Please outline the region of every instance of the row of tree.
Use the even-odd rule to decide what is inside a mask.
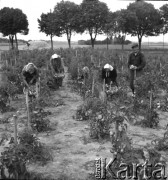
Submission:
[[[53,36],[60,36],[66,33],[68,42],[70,48],[71,37],[72,33],[89,33],[92,46],[94,48],[95,41],[98,34],[106,34],[109,39],[113,36],[117,36],[117,34],[121,36],[123,44],[124,44],[127,34],[138,37],[139,46],[141,49],[142,36],[156,36],[160,34],[165,34],[168,30],[168,4],[166,4],[158,10],[152,4],[143,1],[139,1],[129,4],[126,9],[122,9],[115,12],[111,12],[108,8],[106,4],[97,0],[85,0],[79,5],[72,2],[62,0],[54,7],[54,11],[46,14],[42,14],[40,19],[38,19],[39,27],[40,31],[43,32],[51,37],[51,45]]]
[[[143,1],[139,1],[129,4],[126,9],[122,9],[115,12],[111,12],[108,8],[106,3],[101,2],[98,0],[83,0],[79,6],[73,2],[63,0],[55,5],[53,12],[46,13],[45,15],[43,12],[38,20],[39,30],[44,33],[48,36],[50,36],[51,42],[51,47],[53,50],[53,37],[56,36],[60,37],[64,34],[66,34],[69,47],[71,47],[71,37],[73,33],[89,33],[91,43],[93,48],[98,34],[106,34],[107,38],[110,39],[114,36],[120,35],[122,38],[123,45],[127,34],[138,37],[139,46],[141,49],[141,44],[143,36],[156,36],[167,33],[168,29],[168,4],[163,5],[160,9],[156,9],[152,4]],[[8,8],[6,7],[0,10],[0,32],[5,36],[9,36],[10,41],[12,44],[15,37],[17,43],[17,33],[28,34],[28,23],[26,15],[19,9]]]

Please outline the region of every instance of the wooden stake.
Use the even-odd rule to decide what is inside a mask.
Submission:
[[[150,109],[152,109],[152,105],[153,95],[152,89],[150,92]]]
[[[105,103],[107,98],[106,96],[105,87],[105,78],[103,81],[103,103]]]
[[[123,64],[122,66],[122,73],[123,71]]]
[[[91,55],[91,63],[95,63],[93,61],[93,55]]]
[[[39,99],[40,87],[40,78],[39,76],[38,81],[36,84],[36,88],[37,100]]]
[[[111,88],[112,82],[110,82],[110,91],[111,93]]]
[[[30,116],[29,103],[28,90],[27,88],[26,90],[26,101],[27,111],[27,115],[28,119],[27,124],[28,129],[30,129]]]
[[[93,75],[92,87],[92,96],[94,93],[94,82],[95,84],[94,80],[94,76]]]
[[[99,68],[100,66],[100,57],[99,59]]]
[[[17,144],[17,116],[15,115],[13,115],[14,125],[14,140],[16,146]]]
[[[136,70],[134,70],[134,87],[135,89],[136,81]]]
[[[103,93],[105,93],[105,78],[103,81]]]

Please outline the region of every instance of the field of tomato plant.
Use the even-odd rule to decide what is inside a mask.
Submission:
[[[98,49],[93,50],[85,48],[66,49],[60,48],[53,51],[48,49],[21,50],[16,52],[12,51],[4,51],[1,55],[1,73],[7,80],[1,85],[0,92],[1,99],[0,106],[0,121],[1,125],[0,136],[0,149],[1,155],[0,159],[1,179],[7,178],[10,179],[65,179],[70,180],[75,179],[88,180],[95,179],[95,158],[107,158],[107,163],[111,157],[115,156],[117,160],[113,168],[116,173],[118,171],[120,163],[124,162],[129,165],[133,163],[143,163],[147,158],[152,165],[159,162],[166,166],[168,151],[168,132],[167,128],[168,108],[168,95],[167,91],[168,87],[168,64],[167,62],[168,56],[165,51],[158,50],[156,51],[144,51],[147,63],[142,77],[136,81],[136,91],[137,95],[134,99],[130,96],[129,81],[129,76],[127,66],[127,60],[129,51]],[[21,71],[24,65],[32,61],[40,70],[40,95],[39,99],[33,101],[30,105],[31,113],[31,131],[27,126],[27,113],[26,104],[21,75]],[[65,70],[65,77],[63,81],[63,86],[59,89],[53,89],[47,85],[48,81],[52,82],[52,77],[47,69],[48,63],[51,55],[55,52],[64,58]],[[101,69],[105,63],[109,63],[116,67],[118,72],[118,76],[119,90],[110,96],[106,98],[103,91],[103,84],[101,78]],[[84,85],[78,80],[83,66],[88,66],[90,70],[90,76]],[[142,180],[143,171],[137,173]],[[111,178],[108,172],[106,179]],[[154,172],[156,167],[152,167]]]

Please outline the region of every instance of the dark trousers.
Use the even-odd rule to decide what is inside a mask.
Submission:
[[[130,87],[133,93],[135,92],[135,86],[134,82],[135,78],[136,78],[136,82],[138,79],[139,81],[139,78],[143,76],[143,71],[138,71],[134,70],[130,70],[129,74],[130,72]],[[135,73],[136,75],[136,77],[135,77]],[[136,73],[134,72],[135,71],[136,71]]]

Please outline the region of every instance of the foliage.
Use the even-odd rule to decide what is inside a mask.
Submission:
[[[43,12],[41,15],[40,19],[38,19],[39,27],[40,31],[46,34],[47,36],[50,35],[51,41],[51,47],[53,50],[53,42],[52,40],[53,36],[59,36],[57,37],[61,36],[61,28],[59,24],[59,22],[57,18],[58,17],[54,15],[56,14],[49,12],[51,13],[44,14]]]
[[[88,106],[82,105],[79,107],[78,108],[76,114],[76,115],[75,119],[79,121],[84,120],[89,120],[89,114],[91,111],[92,110],[88,111],[90,110],[86,107]]]
[[[26,163],[22,157],[18,155],[18,152],[12,148],[8,148],[7,150],[3,152],[0,159],[1,163],[0,167],[1,171],[1,178],[4,179],[25,179],[25,178],[27,175]]]
[[[3,113],[8,112],[6,111],[11,111],[16,110],[14,108],[10,106],[10,95],[11,95],[9,90],[10,88],[9,84],[8,86],[2,86],[0,89],[0,112]]]
[[[104,29],[104,27],[106,23],[106,21],[108,14],[109,11],[107,5],[104,3],[97,0],[91,1],[83,0],[83,1],[81,4],[81,14],[82,12],[81,20],[82,28],[88,32],[90,36],[92,44],[93,49],[94,47],[94,43],[96,38],[98,34],[102,34]]]
[[[116,153],[122,153],[127,151],[131,149],[131,140],[132,139],[128,138],[126,131],[127,133],[127,124],[124,123],[125,119],[125,117],[123,116],[117,115],[116,117],[116,114],[113,118],[112,122],[115,124],[115,128],[113,130],[113,134],[111,131],[111,139],[112,147],[112,151]]]
[[[52,156],[51,153],[48,148],[38,141],[38,138],[32,134],[33,133],[26,130],[20,134],[19,139],[19,143],[17,146],[11,141],[9,146],[8,148],[7,146],[5,151],[1,153],[0,162],[1,178],[4,179],[35,179],[42,178],[42,176],[38,175],[36,175],[27,171],[26,163],[30,161],[33,162],[37,162],[35,161],[42,162],[42,164],[44,164],[50,160],[52,160]]]
[[[58,3],[57,4],[54,8],[54,12],[55,18],[59,23],[59,25],[62,31],[61,30],[61,34],[66,34],[68,42],[69,47],[71,47],[71,36],[73,32],[75,32],[79,31],[80,27],[80,20],[81,22],[80,15],[80,10],[78,5],[73,2],[67,1],[62,1]]]
[[[106,35],[107,35],[107,39],[103,41],[98,41],[101,42],[103,44],[106,40],[107,42],[105,43],[108,43],[108,38],[111,39],[112,39],[112,38],[115,33],[116,24],[115,23],[115,13],[109,12],[107,18],[106,23],[103,29],[105,30],[103,30]],[[97,40],[96,42],[95,40],[95,44],[98,44]]]
[[[46,116],[51,114],[50,112],[46,112],[42,109],[38,109],[37,111],[33,111],[32,115],[31,116],[31,125],[32,129],[38,132],[43,132],[51,130],[51,127],[49,119],[44,118],[46,117]]]
[[[6,111],[7,105],[8,100],[9,102],[9,95],[5,89],[6,88],[1,87],[3,88],[0,88],[0,109],[1,113]]]
[[[89,98],[88,102],[87,103],[87,107],[89,108],[90,112],[89,111],[90,128],[90,133],[91,138],[97,139],[101,140],[100,139],[107,137],[109,137],[110,133],[109,128],[110,130],[111,115],[112,117],[111,111],[109,111],[106,105],[100,99],[96,98]]]
[[[4,7],[4,8],[0,10],[0,32],[5,36],[10,36],[10,39],[12,47],[13,49],[13,41],[14,35],[16,40],[16,34],[19,33],[23,33],[21,34],[27,35],[28,33],[28,23],[27,16],[21,11],[23,10],[10,8],[8,7]]]
[[[155,108],[151,108],[147,107],[146,112],[145,119],[140,122],[136,123],[138,126],[139,124],[143,126],[141,127],[156,128],[157,128],[159,124],[159,116],[157,112],[155,112],[157,111],[153,109]]]
[[[77,79],[78,75],[78,62],[77,58],[74,57],[71,61],[70,63],[69,70],[70,74],[72,79]]]
[[[131,14],[128,19],[127,15],[125,18],[126,22],[125,26],[126,28],[126,32],[132,35],[133,36],[138,36],[139,43],[140,49],[141,47],[142,36],[156,36],[160,34],[161,33],[160,31],[163,25],[163,22],[159,13],[154,7],[151,3],[142,2],[140,3],[132,3],[127,7],[127,11]]]
[[[164,132],[164,137],[163,138],[159,138],[154,140],[150,143],[152,143],[153,146],[154,144],[155,149],[159,151],[167,151],[168,149],[168,130],[166,130],[165,134]]]
[[[126,27],[127,29],[126,22],[127,24],[127,19],[129,19],[132,14],[126,9],[122,9],[113,13],[113,21],[112,19],[113,25],[113,31],[115,35],[115,43],[119,43],[122,44],[122,51],[124,47],[124,44],[126,44],[126,37],[127,32]],[[128,44],[129,42],[129,41],[127,42]]]
[[[163,30],[163,34],[166,34],[168,31],[168,4],[164,4],[161,8],[160,6],[160,12],[162,19],[163,17],[164,25]]]
[[[18,152],[19,152],[23,159],[34,162],[42,162],[40,163],[45,164],[50,160],[52,160],[52,156],[50,151],[44,144],[40,142],[36,136],[31,132],[27,130],[24,130],[24,131],[20,133],[19,138],[18,137],[19,141],[20,141],[18,146],[17,147]]]
[[[139,164],[141,162],[145,162],[145,160],[149,160],[148,161],[147,163],[152,164],[152,170],[156,170],[156,168],[154,166],[156,163],[161,162],[165,165],[165,161],[161,160],[161,155],[157,152],[155,148],[153,149],[149,149],[135,148],[133,147],[131,139],[128,137],[127,132],[127,125],[124,123],[125,119],[123,116],[115,116],[113,120],[114,124],[115,122],[115,126],[113,132],[111,134],[112,150],[110,151],[114,154],[115,162],[116,163],[113,163],[112,167],[114,171],[112,172],[117,172],[119,167],[121,163],[126,163],[129,167],[129,173],[128,171],[129,176],[132,176],[133,174],[133,163]],[[136,169],[138,170],[136,176],[137,174],[140,179],[143,179],[143,169]],[[145,171],[148,172],[148,171],[149,170]]]

